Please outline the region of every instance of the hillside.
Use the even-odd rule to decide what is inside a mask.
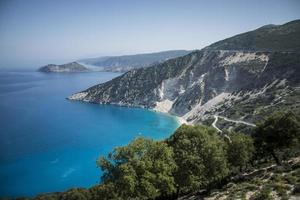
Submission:
[[[299,184],[300,178],[300,157],[295,157],[287,162],[282,166],[272,165],[262,166],[258,168],[233,177],[231,177],[231,181],[219,189],[215,189],[211,194],[191,194],[182,196],[177,200],[196,200],[201,199],[205,200],[228,199],[269,199],[299,199],[300,189]]]
[[[49,64],[38,69],[38,71],[43,72],[50,73],[55,72],[53,73],[70,72],[85,72],[90,71],[89,69],[82,65],[76,62],[71,62],[73,63],[69,63],[61,65]]]
[[[237,35],[232,37],[215,43],[205,48],[205,49],[218,50],[240,50],[263,51],[300,51],[300,20],[295,20],[282,25],[267,25],[252,31]]]
[[[147,67],[153,64],[163,62],[169,59],[178,57],[183,56],[191,52],[192,51],[180,50],[173,50],[171,51],[165,51],[153,53],[139,54],[134,55],[114,56],[108,56],[95,58],[83,59],[78,62],[80,62],[91,65],[98,66],[99,70],[104,71],[123,72],[138,68],[145,67]]]
[[[216,120],[214,124],[221,129],[226,128],[247,129],[251,125],[275,110],[293,110],[299,114],[300,74],[300,53],[296,51],[300,45],[300,40],[295,40],[289,47],[289,52],[270,49],[266,51],[234,50],[212,50],[207,48],[193,52],[185,56],[177,58],[143,69],[132,70],[108,82],[94,86],[86,90],[73,95],[68,99],[103,104],[110,104],[148,108],[163,112],[167,112],[180,117],[189,123],[193,124],[202,123],[210,125]],[[278,35],[277,30],[285,29],[286,37],[293,37],[300,24],[300,20],[282,25],[273,30],[273,26],[263,27],[254,31],[235,36],[235,40],[243,41],[245,35],[260,33],[262,29],[270,28],[274,31],[266,32],[264,37]],[[211,47],[226,45],[232,46],[229,39],[211,45]],[[284,47],[284,40],[277,39],[283,43],[277,45]],[[246,49],[252,49],[250,44]]]

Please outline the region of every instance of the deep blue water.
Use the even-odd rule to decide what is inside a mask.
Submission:
[[[142,109],[93,104],[69,101],[64,98],[71,94],[98,83],[106,81],[118,75],[114,73],[103,73],[51,74],[45,74],[37,72],[0,72],[0,193],[0,197],[32,196],[42,192],[63,191],[72,187],[88,187],[100,182],[101,170],[95,166],[98,156],[105,155],[117,145],[124,145],[134,138],[140,135],[157,139],[162,139],[170,135],[178,126],[176,119],[170,116]]]

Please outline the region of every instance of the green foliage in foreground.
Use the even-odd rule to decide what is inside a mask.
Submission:
[[[228,133],[230,140],[225,140],[223,136],[218,134],[215,129],[205,126],[193,126],[181,125],[171,137],[164,141],[154,141],[150,139],[142,138],[137,138],[126,146],[116,148],[106,157],[102,157],[97,161],[97,165],[103,170],[102,183],[89,189],[74,189],[61,193],[54,193],[47,195],[40,195],[34,199],[84,200],[113,199],[117,200],[126,199],[169,199],[185,193],[193,193],[202,190],[208,191],[224,184],[230,175],[234,175],[237,171],[236,169],[245,170],[250,163],[253,165],[260,162],[259,156],[267,156],[271,153],[276,161],[280,164],[279,160],[275,153],[281,152],[288,147],[290,151],[295,145],[299,147],[299,119],[293,113],[276,113],[258,125],[253,138],[251,136],[240,133]],[[269,191],[267,187],[266,189],[254,194],[256,199],[265,199],[269,198]],[[299,191],[299,184],[295,178],[291,175],[286,177],[287,181],[291,184],[295,185],[295,192]],[[277,183],[274,176],[275,183],[271,186],[277,190],[286,196],[285,190]],[[255,188],[253,183],[253,186],[245,188]]]
[[[296,115],[291,112],[283,113],[279,112],[274,114],[266,119],[265,121],[259,124],[254,134],[255,142],[257,150],[263,154],[268,154],[272,155],[277,164],[281,164],[281,159],[276,155],[277,151],[281,151],[287,148],[291,148],[298,145],[300,138],[300,120]]]
[[[143,138],[137,138],[128,145],[124,147],[119,147],[109,154],[108,159],[103,157],[99,159],[98,164],[104,172],[102,179],[104,184],[113,183],[115,190],[114,192],[120,197],[124,199],[128,198],[151,199],[161,196],[168,196],[176,192],[174,177],[173,179],[173,174],[176,168],[176,163],[175,163],[172,149],[164,142],[156,142],[152,140]]]
[[[231,167],[238,167],[242,172],[242,169],[246,167],[252,159],[253,155],[255,151],[254,142],[251,136],[239,133],[235,133],[233,132],[228,134],[229,137],[231,141],[227,143],[227,152],[228,162],[230,163]]]
[[[170,146],[173,147],[175,159],[178,169],[174,175],[178,186],[178,192],[180,193],[193,192],[199,190],[199,188],[205,188],[209,187],[213,184],[220,181],[228,175],[229,170],[224,146],[226,146],[224,142],[217,134],[215,129],[203,126],[194,126],[182,125],[167,141]]]

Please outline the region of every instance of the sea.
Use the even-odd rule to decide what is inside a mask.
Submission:
[[[80,187],[87,188],[101,182],[101,169],[97,167],[96,160],[101,156],[105,156],[117,146],[125,145],[137,137],[145,137],[160,140],[169,137],[179,125],[176,118],[167,114],[160,113],[145,109],[137,108],[120,107],[111,105],[100,105],[69,100],[65,98],[74,93],[85,89],[91,86],[108,81],[120,75],[120,73],[101,72],[81,73],[44,73],[32,71],[0,71],[0,197],[31,197],[41,193],[65,191],[73,187]]]

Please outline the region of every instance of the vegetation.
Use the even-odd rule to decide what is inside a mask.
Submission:
[[[240,133],[236,133],[232,132],[227,135],[229,136],[231,141],[227,143],[227,150],[228,162],[230,163],[231,167],[238,167],[242,172],[244,167],[245,169],[252,159],[255,151],[254,142],[251,136]]]
[[[257,149],[262,153],[269,154],[273,157],[277,164],[281,165],[281,160],[277,155],[277,151],[281,151],[287,148],[291,148],[298,145],[300,138],[300,122],[297,116],[290,112],[285,113],[276,113],[268,118],[263,122],[259,124],[254,136]]]
[[[74,200],[115,199],[174,199],[179,196],[190,195],[210,195],[217,199],[222,196],[226,199],[249,199],[249,195],[253,199],[273,199],[274,195],[286,200],[290,195],[299,195],[300,177],[300,159],[294,162],[282,162],[290,158],[286,150],[288,148],[289,152],[299,149],[299,118],[290,112],[274,114],[259,124],[255,130],[253,136],[234,132],[226,133],[230,139],[224,137],[211,127],[198,125],[194,126],[183,125],[169,138],[164,141],[155,141],[144,138],[136,138],[126,146],[116,148],[106,157],[102,157],[96,162],[103,172],[101,184],[88,189],[74,189],[61,193],[56,193],[41,195],[34,199],[57,199],[62,200],[67,199]],[[270,165],[270,155],[274,158],[278,165]]]
[[[175,174],[174,174],[177,185],[178,193],[194,192],[202,188],[207,188],[219,182],[228,175],[229,169],[224,146],[226,146],[224,142],[217,134],[215,129],[203,126],[194,126],[182,125],[170,138],[167,142],[173,149],[176,162],[178,168]]]
[[[248,32],[237,35],[215,43],[205,48],[210,49],[233,50],[244,50],[267,51],[298,51],[300,48],[300,40],[298,36],[300,32],[300,25],[299,20],[295,20],[285,24],[277,26],[275,25],[267,25],[253,31]],[[288,31],[293,30],[295,31]]]
[[[173,176],[176,166],[173,156],[173,150],[164,142],[154,142],[153,140],[142,138],[137,138],[127,146],[116,148],[113,152],[109,154],[108,159],[102,157],[99,159],[98,164],[104,172],[102,179],[104,185],[111,183],[114,187],[114,193],[123,199],[129,198],[144,199],[153,199],[160,196],[167,196],[173,194],[176,190]]]

